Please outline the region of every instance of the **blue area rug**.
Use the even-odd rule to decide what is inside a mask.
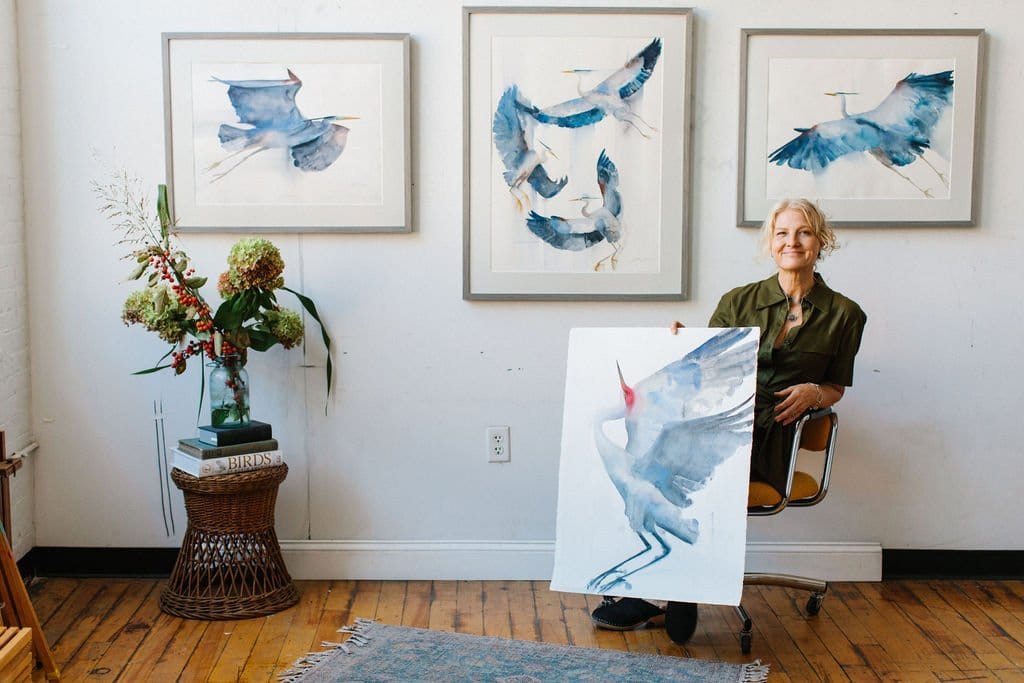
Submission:
[[[339,632],[352,634],[345,643],[323,643],[329,650],[308,655],[278,679],[287,683],[392,682],[482,682],[505,683],[641,681],[645,683],[680,682],[736,683],[767,680],[768,667],[756,663],[745,665],[601,649],[573,647],[385,625],[363,619]]]

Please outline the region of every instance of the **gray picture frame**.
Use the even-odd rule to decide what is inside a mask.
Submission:
[[[180,232],[300,233],[304,232],[401,233],[412,232],[410,36],[402,33],[163,33],[162,38],[167,184],[172,218]],[[275,82],[289,88],[295,110],[285,122],[246,121],[237,105],[239,91],[270,90]]]
[[[612,7],[464,7],[463,14],[464,149],[463,298],[467,300],[552,300],[575,301],[686,300],[689,286],[692,84],[693,58],[693,13],[690,8]],[[593,144],[578,158],[550,171],[567,177],[566,196],[597,195],[598,186],[594,163],[603,151],[614,160],[625,185],[643,176],[654,202],[647,202],[622,190],[622,212],[634,212],[622,221],[623,235],[639,244],[644,238],[661,251],[652,265],[617,249],[618,259],[614,270],[604,261],[613,248],[593,256],[566,255],[539,241],[526,226],[531,209],[544,218],[581,216],[580,204],[570,205],[557,196],[550,200],[526,197],[531,207],[516,211],[511,187],[503,185],[503,155],[495,146],[492,129],[501,99],[513,83],[526,94],[530,83],[547,78],[560,94],[529,94],[538,98],[538,107],[574,97],[583,85],[560,73],[583,58],[569,49],[559,59],[541,63],[541,56],[524,57],[526,43],[551,56],[548,38],[590,50],[590,41],[603,41],[599,69],[611,75],[653,39],[659,39],[662,53],[638,101],[654,108],[659,130],[642,136],[611,116],[593,125],[594,136],[616,146]],[[642,143],[658,146],[658,165],[630,165],[628,155]],[[567,135],[564,126],[528,123],[523,126],[544,125],[544,136]],[[511,67],[509,80],[492,73],[499,62]],[[568,263],[575,256],[580,263]]]
[[[746,28],[741,30],[737,189],[737,226],[760,226],[773,203],[783,197],[804,196],[818,201],[835,225],[853,227],[922,226],[967,226],[976,225],[984,62],[984,29],[906,29]],[[896,85],[912,74],[924,76],[950,69],[952,99],[928,135],[916,134],[924,153],[906,165],[900,165],[906,158],[894,162],[884,143],[872,150],[840,150],[837,158],[823,157],[825,169],[808,170],[790,167],[793,152],[782,148],[788,142],[818,134],[826,138],[829,126],[848,118],[859,121],[884,103]],[[850,147],[867,146],[871,142],[843,142]],[[806,158],[791,163],[812,165]],[[800,114],[785,115],[790,106]]]

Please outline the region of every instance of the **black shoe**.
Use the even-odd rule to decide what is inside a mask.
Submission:
[[[615,601],[608,598],[597,608],[592,613],[592,620],[598,627],[613,630],[632,630],[638,628],[654,618],[664,614],[664,610],[657,606],[638,598],[625,597]]]
[[[685,644],[692,636],[695,631],[698,621],[698,607],[696,603],[674,602],[669,602],[666,609],[665,625],[667,633],[672,641],[678,644]]]

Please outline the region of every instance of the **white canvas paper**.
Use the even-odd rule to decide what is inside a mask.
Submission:
[[[758,338],[758,328],[686,328],[673,335],[665,328],[576,328],[570,333],[560,462],[555,561],[551,590],[716,604],[738,605],[741,596],[746,539],[746,504],[749,475]]]

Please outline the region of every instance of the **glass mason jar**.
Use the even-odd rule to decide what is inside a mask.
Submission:
[[[211,422],[213,426],[232,427],[249,425],[250,419],[249,384],[248,374],[244,366],[244,360],[237,354],[220,356],[214,360],[214,366],[209,379],[209,390],[211,410]]]

